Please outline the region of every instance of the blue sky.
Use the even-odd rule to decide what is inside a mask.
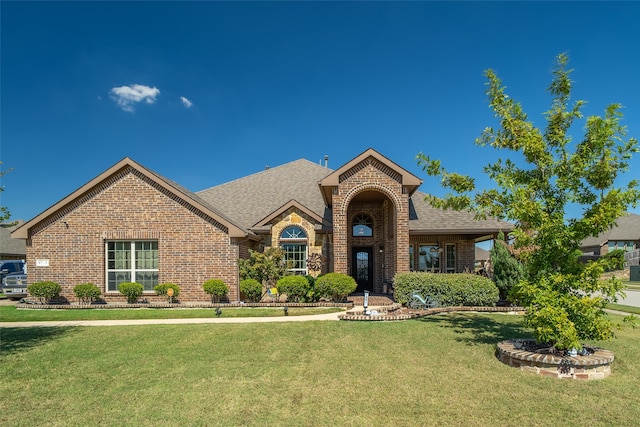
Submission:
[[[496,124],[486,101],[483,71],[492,67],[501,77],[510,96],[520,101],[534,123],[544,127],[543,112],[549,108],[548,87],[556,54],[568,53],[575,83],[573,98],[588,100],[584,115],[601,114],[608,103],[621,103],[630,136],[640,137],[640,2],[88,2],[1,2],[0,155],[3,170],[14,169],[2,178],[1,205],[9,207],[13,219],[31,219],[126,156],[193,191],[197,191],[301,158],[319,163],[328,154],[330,167],[337,168],[370,146],[424,180],[421,191],[442,194],[437,182],[423,173],[415,160],[420,151],[442,160],[447,169],[472,174],[481,186],[488,185],[481,168],[501,153],[473,145],[483,128]],[[636,156],[625,179],[640,178],[640,156]],[[572,132],[576,141],[582,139],[582,122]]]

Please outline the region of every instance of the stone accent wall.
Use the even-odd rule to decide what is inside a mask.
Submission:
[[[226,227],[201,212],[178,197],[168,192],[133,169],[129,168],[117,173],[43,222],[37,229],[33,229],[27,244],[28,273],[30,282],[50,280],[61,284],[63,297],[74,301],[73,289],[75,285],[91,282],[97,285],[103,292],[105,300],[115,302],[125,300],[118,292],[105,293],[106,277],[105,242],[109,240],[157,240],[159,253],[159,283],[171,282],[181,286],[180,300],[209,301],[210,297],[202,290],[202,284],[207,280],[214,278],[223,280],[230,288],[228,299],[233,302],[239,298],[237,260],[240,255],[238,245],[231,242]],[[142,296],[151,301],[162,301],[152,292]],[[48,260],[49,266],[36,266],[36,260]]]
[[[299,210],[295,208],[291,208],[281,216],[281,218],[273,223],[271,231],[271,246],[276,247],[280,247],[280,236],[283,230],[288,227],[294,225],[301,227],[307,233],[307,256],[314,254],[324,255],[323,250],[323,239],[322,235],[317,234],[314,227],[315,223],[310,217]],[[315,272],[309,270],[308,274],[315,276],[319,275],[323,271]]]

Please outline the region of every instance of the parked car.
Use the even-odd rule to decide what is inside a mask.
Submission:
[[[0,260],[0,281],[7,275],[13,273],[21,272],[22,273],[26,273],[24,260]]]
[[[2,279],[2,292],[7,298],[14,299],[19,299],[24,298],[28,296],[27,285],[27,275],[23,272],[16,272],[5,275]]]

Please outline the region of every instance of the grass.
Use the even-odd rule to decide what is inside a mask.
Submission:
[[[611,304],[607,304],[606,308],[609,309],[628,313],[632,314],[636,314],[640,315],[640,307],[631,306],[618,304],[610,303]]]
[[[96,320],[131,319],[165,319],[188,318],[213,318],[217,317],[215,309],[187,309],[177,308],[171,309],[149,308],[121,309],[45,309],[41,310],[35,309],[18,309],[14,306],[0,306],[0,321],[5,322],[32,321]],[[284,310],[280,308],[223,308],[221,317],[279,317],[284,316]],[[287,310],[289,316],[309,315],[345,311],[339,308],[326,308],[322,307],[306,308],[291,307]]]
[[[459,313],[401,322],[311,322],[189,325],[154,325],[129,327],[1,328],[0,395],[5,403],[0,415],[0,424],[15,426],[62,426],[115,425],[120,426],[243,425],[358,426],[362,425],[443,426],[633,425],[640,419],[637,385],[640,380],[640,330],[623,329],[615,339],[603,345],[616,353],[612,376],[602,381],[579,381],[551,379],[525,373],[500,363],[494,356],[496,342],[504,339],[529,336],[523,329],[520,315]]]

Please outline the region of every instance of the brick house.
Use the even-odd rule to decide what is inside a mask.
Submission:
[[[29,282],[49,280],[62,284],[62,296],[72,300],[74,285],[90,282],[100,286],[106,301],[123,301],[116,287],[122,281],[136,281],[144,285],[146,298],[154,301],[153,285],[169,282],[180,285],[182,301],[206,301],[210,298],[202,289],[202,282],[212,278],[222,279],[230,288],[228,300],[239,300],[238,258],[247,258],[250,251],[277,245],[283,248],[295,274],[317,274],[333,271],[351,274],[358,281],[358,291],[387,292],[395,273],[410,271],[456,272],[473,271],[475,259],[475,242],[495,237],[499,231],[511,231],[511,223],[494,220],[477,221],[469,212],[441,211],[430,206],[418,190],[421,180],[374,150],[369,149],[336,170],[301,159],[195,193],[126,158],[14,231],[11,237],[26,239]],[[323,260],[321,270],[311,270],[307,262],[315,253]]]

